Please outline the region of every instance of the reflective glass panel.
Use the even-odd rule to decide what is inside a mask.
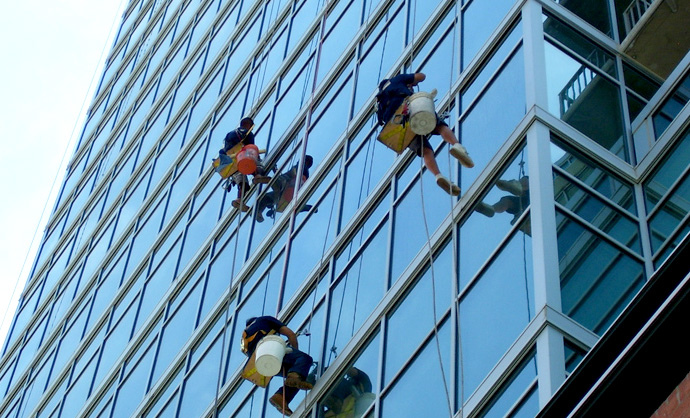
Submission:
[[[406,368],[382,400],[381,407],[381,416],[388,417],[400,416],[419,417],[432,417],[451,416],[450,396],[447,388],[444,384],[450,376],[450,334],[451,328],[448,320],[438,330],[438,340],[433,336],[428,339],[420,352]],[[424,382],[420,382],[420,376],[425,376]]]
[[[319,416],[325,418],[332,418],[344,416],[355,418],[361,417],[376,398],[378,387],[377,375],[378,371],[378,356],[380,339],[377,334],[367,345],[357,359],[353,361],[337,379],[336,383],[329,391],[320,404],[319,411]]]
[[[556,39],[556,40],[587,61],[613,77],[616,77],[617,73],[616,63],[613,56],[573,29],[559,20],[549,15],[544,15],[544,32]]]
[[[525,94],[524,59],[521,47],[505,65],[499,73],[469,109],[466,108],[468,101],[474,99],[463,94],[462,100],[463,106],[463,114],[461,118],[459,139],[467,149],[474,162],[476,167],[485,167],[515,128],[517,124],[524,116],[526,109]],[[476,169],[461,169],[461,188],[466,190],[481,172]]]
[[[618,86],[588,66],[583,64],[554,46],[550,42],[546,42],[545,46],[547,81],[546,79],[549,111],[625,161],[629,161],[626,138],[624,134],[622,114],[621,95]]]
[[[384,383],[388,383],[399,371],[401,367],[415,351],[425,338],[433,329],[435,322],[439,320],[449,307],[451,302],[453,273],[452,258],[452,245],[448,244],[442,252],[434,257],[434,265],[433,269],[428,268],[400,303],[390,315],[387,324],[386,344],[389,349],[387,350],[384,370],[385,376]]]
[[[490,405],[481,412],[477,417],[496,417],[494,418],[507,417],[515,418],[522,417],[527,418],[536,416],[539,411],[539,404],[536,389],[537,367],[535,355],[532,354],[520,364],[517,370],[513,371],[507,380],[502,386],[490,402]]]
[[[631,257],[588,230],[578,223],[557,210],[556,220],[557,224],[562,306],[563,312],[597,334],[601,335],[636,294],[645,282],[644,268],[641,262]]]
[[[688,73],[682,80],[674,92],[655,113],[653,118],[655,134],[658,139],[690,99],[690,73]]]
[[[332,289],[331,296],[327,342],[327,349],[331,350],[325,363],[326,367],[330,363],[356,332],[380,300],[386,288],[385,274],[386,270],[386,264],[381,262],[386,257],[388,230],[386,222],[379,230],[353,262]]]
[[[462,25],[463,29],[462,38],[462,68],[466,69],[468,65],[481,48],[515,2],[514,0],[509,0],[481,1],[475,0],[465,7],[462,16]]]
[[[566,0],[553,0],[569,10],[586,21],[605,34],[613,38],[613,34],[608,5],[606,0],[582,0],[578,1]]]
[[[610,235],[619,242],[636,252],[641,254],[641,247],[638,223],[622,215],[605,201],[601,199],[554,170],[554,192],[556,201],[605,233]]]
[[[530,203],[529,192],[529,183],[527,157],[527,151],[523,148],[494,183],[482,200],[476,204],[471,215],[459,229],[459,256],[460,290],[466,286],[480,270],[514,225],[527,209]],[[522,232],[530,234],[530,224],[526,224]]]
[[[588,158],[560,144],[552,143],[551,150],[551,158],[553,166],[564,171],[598,192],[618,205],[618,206],[627,210],[633,215],[637,214],[633,190],[632,186],[599,167],[600,166]],[[559,193],[559,189],[555,189],[555,195]]]
[[[468,395],[473,392],[523,331],[535,313],[532,268],[531,238],[521,231],[516,231],[479,278],[462,296],[459,315],[462,357],[461,370],[464,382],[464,394]],[[521,229],[525,226],[524,220]]]
[[[645,194],[645,201],[647,210],[651,212],[664,198],[687,169],[688,165],[688,161],[687,156],[690,155],[690,132],[684,133],[684,135],[667,155],[669,156],[655,169],[655,171],[644,184]]]

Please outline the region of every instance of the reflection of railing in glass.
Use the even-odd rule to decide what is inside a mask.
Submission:
[[[624,10],[623,15],[626,34],[630,33],[632,29],[641,19],[644,14],[651,6],[654,0],[633,0],[628,7]]]
[[[690,99],[690,73],[688,73],[680,83],[674,92],[665,100],[663,104],[653,115],[654,130],[656,138],[659,138],[688,102]]]
[[[575,101],[579,97],[589,84],[595,77],[596,73],[587,67],[582,65],[580,68],[566,84],[559,94],[560,114],[561,118],[565,114]]]

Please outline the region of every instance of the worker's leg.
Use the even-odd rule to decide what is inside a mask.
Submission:
[[[440,171],[437,164],[434,153],[432,149],[424,147],[423,150],[423,158],[425,165],[430,172],[435,176],[439,175]]]
[[[434,132],[440,135],[444,141],[450,144],[449,153],[455,158],[465,167],[470,168],[474,167],[474,162],[463,145],[459,143],[453,131],[444,123],[440,123]]]

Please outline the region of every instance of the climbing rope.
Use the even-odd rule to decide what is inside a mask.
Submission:
[[[339,330],[345,295],[347,288],[348,273],[345,277],[343,287],[343,291],[338,312],[333,338],[333,343],[329,352],[328,361],[329,365],[333,354],[337,356],[337,348],[335,344]],[[367,150],[365,156],[364,166],[366,170],[370,146],[372,162],[369,167],[369,172],[366,193],[368,197],[371,181],[371,175],[373,167],[373,157],[375,152],[376,140],[368,139]],[[355,299],[351,329],[351,335],[354,335],[355,321],[357,310],[357,304],[363,259],[360,256],[355,295]],[[391,25],[387,25],[384,32],[383,44],[379,66],[377,80],[381,79],[382,68],[386,50],[388,33]],[[358,207],[361,205],[364,182],[364,176],[362,176],[359,190],[358,201]],[[370,121],[372,127],[376,122],[376,112],[373,112]],[[360,235],[359,247],[362,243],[364,230],[362,228]],[[390,15],[390,7],[386,12],[386,22],[388,22]],[[350,246],[348,254],[348,261],[352,252],[352,246]]]
[[[223,361],[225,354],[226,341],[228,330],[228,322],[230,307],[230,291],[235,270],[242,215],[242,209],[244,206],[244,199],[246,192],[243,185],[239,185],[241,192],[239,197],[240,205],[237,211],[237,225],[235,229],[235,242],[231,267],[230,281],[228,287],[227,303],[224,314],[223,325],[222,341],[220,357],[220,362],[215,390],[214,407],[214,417],[218,418],[218,403],[219,393],[222,381]]]
[[[452,249],[453,253],[452,260],[453,282],[452,280],[453,292],[453,309],[455,310],[457,323],[457,346],[459,362],[459,384],[460,386],[459,391],[460,401],[455,403],[460,405],[459,417],[464,417],[464,359],[462,347],[462,332],[459,301],[458,296],[459,292],[458,285],[459,279],[458,262],[457,258],[458,254],[458,231],[455,225],[455,203],[452,197],[449,200],[450,204],[452,229],[451,233],[452,241]],[[451,56],[451,66],[448,90],[452,102],[456,97],[452,89],[455,67],[456,57],[455,59],[457,28],[459,21],[459,11],[458,0],[454,5],[454,17],[452,21],[453,28],[452,33]],[[451,158],[450,153],[447,153],[448,165],[451,168]],[[459,186],[462,181],[459,174],[457,183]]]
[[[433,327],[433,331],[435,343],[440,369],[441,377],[447,405],[449,417],[453,418],[453,409],[447,380],[443,363],[438,327],[438,322],[436,302],[436,286],[433,251],[426,213],[425,207],[424,190],[423,186],[424,162],[423,157],[420,160],[420,173],[419,180],[423,223],[426,235],[429,257],[432,305]],[[414,0],[413,19],[412,29],[413,33],[412,38],[411,58],[414,59],[416,28],[416,0]],[[453,213],[453,208],[454,204],[452,195],[449,196],[451,204],[451,213]],[[453,65],[454,55],[454,47],[451,58],[451,65]],[[452,84],[452,68],[451,66],[451,86]],[[452,26],[455,28],[455,21]],[[450,166],[450,155],[449,158],[449,168]],[[452,182],[452,175],[450,179]]]

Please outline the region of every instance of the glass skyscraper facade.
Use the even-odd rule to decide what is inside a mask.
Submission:
[[[281,417],[267,399],[283,381],[275,377],[266,391],[239,377],[245,358],[238,345],[246,317],[273,314],[301,333],[299,346],[315,359],[316,386],[291,402],[296,416],[327,417],[535,416],[690,230],[690,195],[690,62],[686,35],[688,8],[683,2],[611,0],[132,0],[127,7],[0,359],[0,417]],[[375,111],[378,82],[401,72],[424,72],[423,91],[438,90],[436,107],[475,160],[475,168],[461,168],[437,135],[431,138],[440,168],[462,187],[459,199],[446,195],[412,152],[397,154],[379,142]],[[309,176],[286,207],[259,223],[255,204],[272,186],[255,184],[245,198],[252,211],[240,212],[231,205],[236,190],[226,191],[211,165],[226,135],[246,115],[254,118],[257,144],[268,151],[263,160],[279,174],[303,165],[307,154],[315,160]],[[368,377],[367,389],[343,398],[337,388],[355,375]]]

